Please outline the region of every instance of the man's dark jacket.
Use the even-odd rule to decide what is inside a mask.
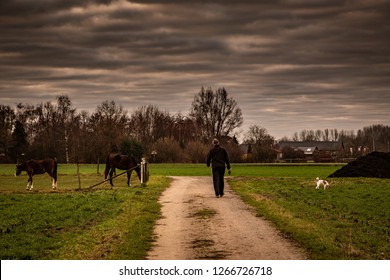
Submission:
[[[213,168],[218,167],[225,167],[225,163],[228,170],[229,168],[230,170],[230,164],[227,152],[226,151],[226,150],[218,145],[215,145],[209,152],[207,156],[207,166],[209,167],[211,162]]]

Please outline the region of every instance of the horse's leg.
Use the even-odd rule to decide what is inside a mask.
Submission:
[[[114,171],[115,173],[115,168],[111,168],[110,173],[109,171],[110,184],[112,188],[113,186],[112,178]]]
[[[30,190],[33,189],[33,182],[32,175],[29,174],[29,177],[26,190]]]
[[[130,183],[131,177],[131,171],[127,171],[127,183],[128,187],[131,187],[131,181]]]
[[[55,189],[57,188],[57,182],[55,177],[53,176],[55,175],[51,175],[52,179],[52,188]]]
[[[51,176],[52,178],[52,187],[53,189],[57,189],[57,171],[55,170]]]

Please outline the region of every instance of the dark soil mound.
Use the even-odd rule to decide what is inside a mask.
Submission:
[[[327,177],[362,177],[385,178],[390,178],[390,153],[378,152],[373,152],[365,156],[359,158],[338,170],[332,174]]]

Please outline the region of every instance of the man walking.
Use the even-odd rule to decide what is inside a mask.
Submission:
[[[224,148],[220,147],[218,139],[214,139],[213,142],[214,147],[210,150],[207,156],[207,167],[209,167],[211,162],[212,168],[212,172],[213,184],[215,192],[216,197],[222,197],[224,194],[224,182],[225,164],[227,168],[230,175],[230,164],[227,152]]]

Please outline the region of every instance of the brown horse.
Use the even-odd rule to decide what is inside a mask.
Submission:
[[[140,166],[138,165],[137,164],[136,160],[132,157],[118,153],[111,153],[107,156],[105,172],[105,179],[106,181],[107,177],[109,173],[109,179],[111,186],[113,186],[112,177],[115,170],[117,168],[121,170],[127,170],[127,184],[130,188],[130,184],[131,174],[134,168],[137,173],[139,180],[140,178]]]
[[[45,159],[43,160],[32,160],[26,161],[20,164],[17,164],[16,167],[15,176],[19,176],[20,175],[22,171],[26,171],[29,177],[27,184],[27,188],[25,189],[29,190],[33,189],[33,179],[32,177],[37,174],[42,174],[47,173],[51,176],[52,180],[52,188],[55,189],[57,188],[57,163],[56,159]]]

